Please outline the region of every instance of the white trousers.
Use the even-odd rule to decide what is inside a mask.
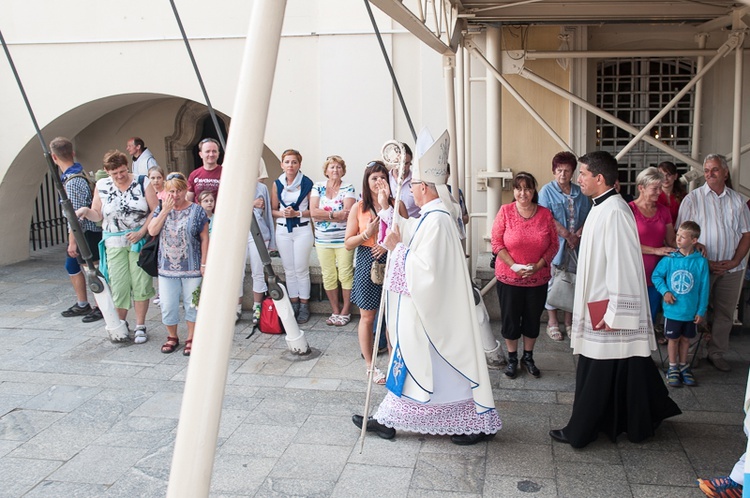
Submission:
[[[310,299],[311,289],[309,269],[309,262],[314,240],[313,233],[310,225],[294,228],[292,232],[288,232],[286,226],[276,225],[276,242],[285,272],[285,281],[290,298]]]
[[[242,268],[243,274],[243,279],[240,285],[240,292],[239,296],[242,297],[244,293],[244,282],[245,272],[248,260],[249,259],[251,267],[251,274],[253,282],[253,292],[260,293],[265,293],[268,288],[265,280],[263,264],[259,253],[251,234],[248,238],[247,247],[245,257],[245,261]],[[266,247],[268,249],[268,241],[265,241]]]

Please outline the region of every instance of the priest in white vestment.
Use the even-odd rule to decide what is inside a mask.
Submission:
[[[581,448],[597,438],[599,432],[604,432],[613,442],[620,433],[626,433],[629,441],[638,442],[652,436],[663,419],[680,414],[680,410],[670,398],[660,374],[650,356],[656,345],[648,303],[647,288],[639,238],[632,211],[613,187],[618,175],[616,159],[607,152],[597,151],[582,156],[579,160],[580,170],[578,182],[584,195],[592,197],[594,204],[585,224],[580,244],[570,345],[578,356],[575,398],[571,418],[566,428],[549,431],[553,439]]]
[[[382,243],[391,251],[389,269],[385,284],[387,289],[386,306],[387,325],[393,350],[386,385],[389,391],[367,427],[382,437],[388,435],[387,428],[427,434],[451,435],[453,443],[467,445],[491,439],[502,425],[495,407],[470,279],[456,221],[459,207],[451,200],[447,190],[449,137],[446,131],[434,144],[428,133],[423,132],[417,142],[417,162],[412,167],[411,189],[421,214],[420,218],[400,219],[393,226],[393,211],[388,204],[385,188],[379,196],[381,222],[390,228]],[[361,426],[362,416],[355,416],[355,424]]]

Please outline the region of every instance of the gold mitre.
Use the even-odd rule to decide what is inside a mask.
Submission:
[[[448,168],[450,141],[450,137],[446,129],[437,140],[433,139],[428,129],[424,127],[417,138],[416,147],[416,160],[412,167],[412,181],[426,182],[438,185],[446,184],[449,175]]]

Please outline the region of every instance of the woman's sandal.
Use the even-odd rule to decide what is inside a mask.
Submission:
[[[336,314],[332,314],[326,321],[326,325],[331,326],[338,325],[339,317],[340,316]]]
[[[549,325],[546,330],[547,334],[552,340],[557,341],[562,341],[563,337],[561,333],[558,325]]]
[[[168,336],[167,340],[161,348],[161,352],[165,354],[169,354],[174,352],[177,348],[179,344],[179,337],[174,337]]]
[[[186,340],[185,345],[183,351],[183,356],[190,356],[191,352],[192,345],[193,339],[188,339],[190,340]]]
[[[348,324],[350,322],[351,318],[351,314],[343,315],[344,314],[340,315],[337,315],[337,320],[335,324],[337,326],[344,326]]]
[[[386,382],[386,377],[381,370],[377,367],[375,367],[374,370],[372,380],[373,383],[379,385],[384,385]]]

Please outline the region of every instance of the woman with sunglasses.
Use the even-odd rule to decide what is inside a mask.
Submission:
[[[386,189],[389,193],[389,205],[394,206],[393,195],[390,191],[387,168],[381,161],[374,161],[369,163],[365,170],[363,181],[361,200],[351,209],[347,223],[344,247],[350,251],[356,249],[354,280],[351,301],[360,308],[360,318],[358,326],[358,335],[361,352],[369,369],[373,364],[373,326],[381,300],[382,284],[374,283],[371,278],[371,269],[373,261],[385,263],[387,255],[386,249],[376,243],[380,220],[376,213],[376,203],[380,189]],[[385,375],[375,366],[373,382],[381,385],[386,383]],[[408,214],[403,202],[399,202],[398,207],[401,217],[406,218]]]
[[[351,292],[353,284],[353,252],[344,247],[345,234],[349,213],[356,200],[355,189],[351,183],[344,183],[342,179],[346,172],[346,163],[339,155],[328,156],[322,168],[327,180],[315,183],[311,195],[311,211],[315,226],[315,244],[322,275],[324,288],[332,308],[332,314],[325,323],[330,326],[346,326],[351,318],[350,310]],[[338,289],[341,282],[343,303],[340,303]]]
[[[197,312],[195,307],[191,306],[193,294],[200,284],[204,273],[208,246],[208,218],[204,209],[199,205],[186,200],[187,182],[181,173],[170,173],[163,187],[168,195],[154,212],[154,217],[148,228],[149,234],[153,236],[159,236],[158,271],[162,319],[168,333],[167,340],[161,349],[162,353],[173,353],[179,345],[177,326],[179,319],[179,305],[181,300],[184,308],[188,334],[183,351],[183,355],[190,356]]]
[[[282,153],[281,168],[283,172],[273,185],[271,196],[272,214],[276,224],[276,243],[285,273],[285,277],[288,294],[298,323],[306,323],[310,317],[308,303],[310,296],[309,260],[313,245],[313,233],[310,226],[310,196],[313,186],[312,180],[300,172],[302,157],[298,150],[288,149]]]

